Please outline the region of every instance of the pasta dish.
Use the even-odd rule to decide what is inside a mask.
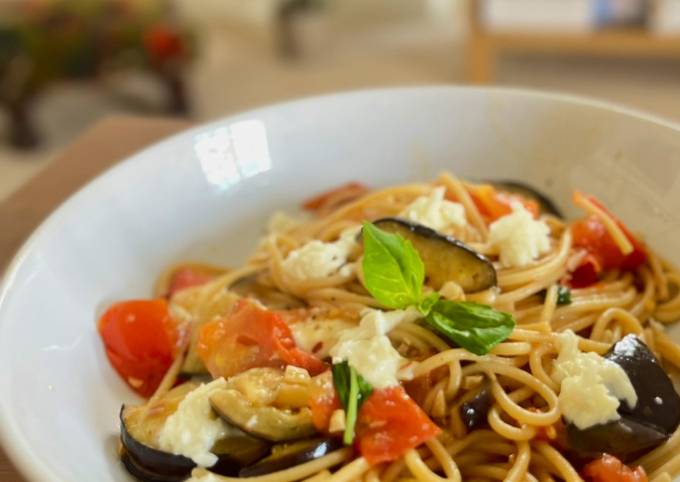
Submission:
[[[109,306],[97,322],[108,360],[129,387],[145,399],[142,404],[122,406],[119,456],[128,473],[142,481],[226,482],[244,479],[260,482],[441,481],[520,481],[669,482],[680,473],[680,399],[673,384],[680,369],[680,347],[666,334],[664,325],[680,320],[680,272],[658,254],[596,197],[576,191],[572,200],[582,215],[568,221],[548,197],[518,181],[471,183],[446,172],[433,181],[372,189],[354,181],[306,200],[299,216],[276,212],[244,265],[230,268],[196,263],[174,264],[158,277],[153,298],[122,301]]]

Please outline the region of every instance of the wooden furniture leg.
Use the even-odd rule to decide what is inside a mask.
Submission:
[[[476,84],[486,84],[493,82],[496,58],[496,53],[489,41],[482,36],[473,35],[468,40],[468,44],[466,48],[466,76],[468,82]]]
[[[467,4],[468,14],[468,34],[466,44],[466,73],[467,81],[471,83],[481,84],[490,83],[493,79],[494,70],[496,58],[496,53],[490,40],[484,31],[484,27],[481,16],[481,6],[479,0],[468,0]]]
[[[36,147],[40,141],[38,133],[30,117],[28,102],[18,102],[7,105],[7,111],[9,115],[9,143],[14,147],[21,149],[28,149]]]

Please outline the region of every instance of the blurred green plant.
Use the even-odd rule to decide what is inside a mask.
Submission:
[[[5,106],[13,120],[26,116],[26,106],[52,81],[68,78],[96,77],[112,70],[132,68],[146,69],[161,77],[171,90],[178,90],[178,77],[195,53],[195,42],[191,31],[174,17],[169,1],[161,0],[25,0],[7,5],[0,12],[0,104]],[[185,101],[176,99],[175,106],[178,112],[186,108]]]

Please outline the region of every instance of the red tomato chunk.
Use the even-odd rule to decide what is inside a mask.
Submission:
[[[98,329],[111,364],[124,380],[140,395],[148,397],[155,391],[176,356],[180,342],[180,330],[178,324],[169,314],[167,301],[163,299],[154,300],[137,300],[120,302],[111,306],[99,320]]]

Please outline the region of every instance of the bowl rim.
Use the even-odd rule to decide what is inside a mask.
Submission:
[[[32,252],[42,233],[75,204],[79,198],[86,196],[101,182],[113,172],[130,168],[134,163],[162,145],[172,144],[181,138],[186,137],[217,125],[221,125],[243,117],[253,117],[270,111],[281,110],[322,102],[339,103],[351,98],[369,97],[373,95],[391,95],[397,97],[404,95],[413,95],[425,92],[446,94],[470,92],[480,95],[512,96],[551,101],[611,112],[653,124],[680,133],[680,122],[614,102],[564,92],[539,90],[530,88],[434,84],[421,86],[389,87],[349,90],[293,99],[235,112],[211,121],[200,123],[159,140],[151,144],[107,168],[73,192],[49,213],[23,242],[0,275],[0,335],[4,325],[2,307],[12,295],[14,280],[24,262]],[[12,419],[9,404],[5,395],[0,394],[0,445],[18,472],[29,481],[52,482],[66,482],[53,473],[48,466],[33,449],[22,431]]]

